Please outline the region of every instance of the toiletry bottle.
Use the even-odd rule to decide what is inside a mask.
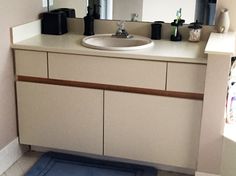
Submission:
[[[88,12],[86,16],[84,18],[84,35],[88,36],[93,35],[94,35],[94,19],[92,10],[88,5]]]

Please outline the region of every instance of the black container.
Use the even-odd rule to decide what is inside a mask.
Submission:
[[[174,22],[171,23],[171,25],[173,29],[172,34],[170,38],[171,41],[180,41],[182,40],[182,36],[179,32],[179,26],[182,26],[185,21],[185,20],[182,19],[178,20],[175,19]]]
[[[162,21],[155,21],[155,22],[151,24],[152,31],[151,32],[151,39],[158,40],[162,39],[161,38],[162,24],[163,23],[165,22]]]
[[[57,11],[59,12],[47,12],[42,14],[42,34],[63,35],[61,34],[63,34],[68,32],[67,25],[67,17],[66,13],[62,11]]]
[[[86,16],[84,18],[84,35],[88,36],[93,35],[94,35],[94,19],[92,10],[89,6],[88,8],[88,12]]]
[[[179,31],[177,31],[177,34],[176,35],[171,35],[170,39],[171,41],[182,41],[182,35],[181,34],[179,34]],[[178,29],[177,29],[178,30]]]
[[[75,9],[65,8],[61,8],[53,10],[50,12],[59,12],[60,11],[65,12],[67,17],[70,18],[75,18],[76,16]]]

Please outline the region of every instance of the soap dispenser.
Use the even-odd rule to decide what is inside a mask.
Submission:
[[[88,6],[87,8],[88,12],[87,14],[84,18],[84,35],[88,36],[93,35],[94,35],[94,19],[93,15],[92,8]]]

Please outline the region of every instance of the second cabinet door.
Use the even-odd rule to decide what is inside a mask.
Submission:
[[[98,90],[70,87],[22,82],[17,82],[17,96],[18,106],[19,132],[20,142],[24,144],[55,148],[89,153],[98,154],[102,154],[103,148],[103,91]]]
[[[145,161],[162,164],[192,169],[196,169],[196,165],[200,128],[202,105],[202,101],[173,98],[136,94],[107,91],[105,93],[105,108],[104,131],[104,155],[131,159]]]

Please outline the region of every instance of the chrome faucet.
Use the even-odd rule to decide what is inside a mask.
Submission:
[[[111,36],[114,36],[112,37],[123,38],[130,38],[134,37],[130,35],[129,34],[125,28],[125,21],[121,21],[117,22],[117,29],[115,34]]]

